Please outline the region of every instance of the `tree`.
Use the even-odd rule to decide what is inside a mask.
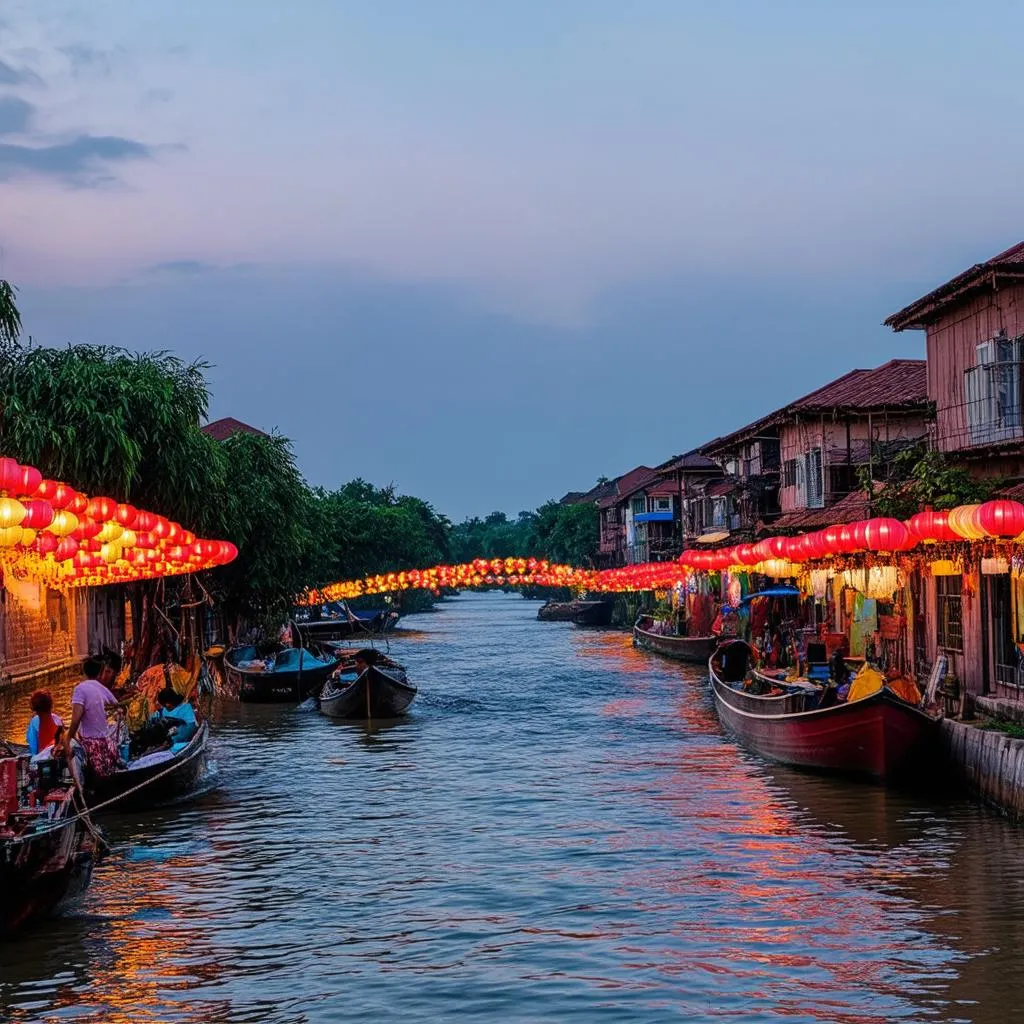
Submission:
[[[0,349],[8,349],[17,345],[21,329],[20,313],[15,300],[16,289],[7,281],[0,278]]]

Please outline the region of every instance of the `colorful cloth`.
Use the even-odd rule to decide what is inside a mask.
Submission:
[[[35,755],[53,744],[57,730],[63,723],[60,717],[51,713],[43,717],[42,722],[39,715],[34,716],[29,723],[26,735],[26,741],[31,755]]]
[[[113,742],[108,736],[95,738],[82,737],[82,745],[86,754],[86,760],[89,771],[97,778],[106,778],[120,767],[120,760]]]

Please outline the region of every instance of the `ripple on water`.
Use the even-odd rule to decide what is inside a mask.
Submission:
[[[805,1022],[1004,1021],[1019,1004],[1024,886],[1018,876],[1019,832],[979,810],[786,772],[746,755],[721,734],[699,672],[633,649],[627,636],[535,622],[536,603],[493,593],[457,598],[390,645],[422,690],[408,719],[367,728],[330,722],[306,709],[233,705],[217,709],[216,788],[194,803],[146,817],[112,819],[108,831],[121,854],[103,863],[79,913],[30,933],[0,955],[0,1007],[10,1021],[297,1023],[360,1019],[568,1021],[728,1020]]]

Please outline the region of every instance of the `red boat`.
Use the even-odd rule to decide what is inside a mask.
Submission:
[[[30,781],[27,756],[0,757],[0,938],[8,937],[35,920],[53,913],[82,894],[87,886],[98,851],[93,834],[76,812],[73,784],[60,782],[45,789]]]
[[[807,706],[816,703],[821,689],[812,686],[796,687],[780,695],[760,696],[741,689],[749,648],[740,640],[721,647],[709,661],[709,671],[717,712],[724,726],[745,746],[764,757],[790,766],[865,777],[880,781],[925,774],[938,756],[939,719],[898,697],[887,688],[856,701],[808,710]]]
[[[681,661],[704,664],[713,653],[718,645],[718,638],[714,636],[681,636],[657,633],[652,630],[653,618],[649,616],[640,616],[633,628],[634,645]]]

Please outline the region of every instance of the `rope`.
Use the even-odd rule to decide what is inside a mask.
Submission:
[[[205,743],[191,754],[171,764],[167,768],[110,799],[86,809],[47,828],[25,835],[12,838],[6,842],[15,843],[26,842],[43,835],[63,829],[80,820],[89,818],[90,814],[100,811],[128,797],[141,790],[146,786],[164,777],[201,754],[205,752]]]

